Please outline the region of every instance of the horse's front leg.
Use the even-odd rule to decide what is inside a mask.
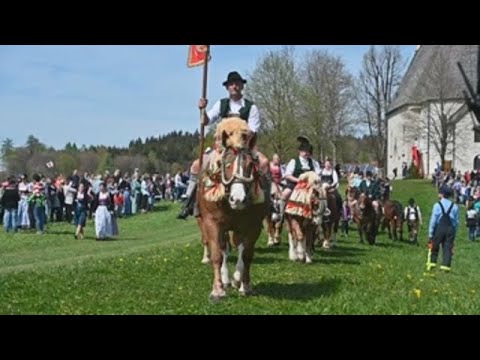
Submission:
[[[224,258],[224,250],[222,246],[223,237],[225,231],[213,222],[211,222],[210,225],[205,227],[207,230],[208,242],[210,246],[211,261],[212,265],[214,278],[213,279],[213,286],[212,291],[210,295],[210,300],[217,301],[226,296],[226,293],[222,281],[222,272],[221,270]]]

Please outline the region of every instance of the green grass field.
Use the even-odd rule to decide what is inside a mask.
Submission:
[[[74,240],[72,225],[49,225],[46,235],[0,233],[0,314],[476,314],[480,313],[480,242],[472,243],[468,241],[464,218],[464,208],[461,209],[461,224],[457,239],[451,273],[425,273],[427,228],[432,205],[437,199],[436,193],[429,183],[421,181],[396,181],[392,198],[405,202],[413,196],[421,206],[424,220],[419,247],[389,240],[385,232],[379,235],[379,244],[375,246],[359,244],[357,230],[351,230],[349,239],[339,238],[339,247],[329,252],[317,250],[312,265],[289,262],[286,238],[278,248],[267,248],[265,233],[259,239],[252,269],[252,279],[256,296],[240,297],[235,289],[229,289],[227,298],[218,304],[212,304],[208,298],[211,289],[212,275],[211,266],[199,263],[203,253],[195,220],[182,221],[174,219],[180,205],[160,204],[155,212],[119,221],[121,236],[116,241],[98,242],[94,240],[93,224],[89,221],[86,240]],[[235,251],[230,259],[230,271],[234,266],[236,255]]]

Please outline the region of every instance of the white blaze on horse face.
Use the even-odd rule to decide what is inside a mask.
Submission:
[[[230,193],[229,202],[233,210],[242,210],[245,206],[246,194],[244,185],[239,183],[235,183],[231,185]]]

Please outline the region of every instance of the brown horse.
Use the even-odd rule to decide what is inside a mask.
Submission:
[[[361,243],[365,242],[364,241],[364,235],[370,245],[374,245],[376,240],[377,230],[377,215],[372,203],[372,200],[366,195],[363,193],[359,195],[358,201],[355,205],[352,212],[353,220],[357,225],[359,233]]]
[[[323,239],[323,243],[322,247],[325,249],[329,249],[336,244],[337,239],[336,238],[338,231],[340,220],[341,214],[337,204],[336,195],[326,189],[327,195],[327,203],[329,214],[325,216],[322,221]]]
[[[213,300],[218,300],[226,296],[225,288],[230,282],[227,264],[228,249],[226,233],[230,231],[232,236],[232,245],[238,249],[239,253],[235,272],[233,276],[233,285],[239,288],[240,293],[246,295],[252,292],[250,269],[254,253],[254,247],[262,229],[262,222],[268,212],[269,198],[264,196],[264,191],[261,187],[262,180],[258,168],[258,161],[255,157],[252,150],[255,144],[255,136],[249,141],[249,129],[245,121],[237,118],[229,118],[222,121],[217,128],[217,132],[221,132],[224,149],[220,158],[210,160],[209,170],[202,175],[199,185],[198,200],[200,216],[198,222],[202,235],[202,241],[207,245],[213,269],[213,288],[209,298]]]
[[[275,246],[280,245],[281,240],[281,236],[283,225],[284,219],[280,208],[281,206],[281,189],[279,184],[272,183],[271,196],[271,203],[270,210],[265,219],[265,226],[267,230],[268,234],[268,246]]]
[[[392,228],[393,230],[393,240],[396,241],[398,240],[397,231],[399,232],[400,237],[400,241],[403,241],[403,225],[404,219],[403,208],[402,204],[398,201],[394,200],[386,200],[383,204],[383,216],[382,229],[386,227],[388,229],[388,233],[389,239],[392,239]]]
[[[324,189],[319,183],[320,180],[316,172],[310,171],[300,175],[298,183],[293,191],[285,211],[285,215],[289,233],[289,259],[293,261],[305,261],[307,264],[312,262],[314,246],[314,240],[323,217],[327,208],[327,204]]]

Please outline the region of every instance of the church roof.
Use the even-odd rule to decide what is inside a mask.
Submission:
[[[476,91],[478,75],[478,63],[479,52],[478,45],[422,45],[417,50],[403,79],[400,85],[396,95],[389,108],[388,114],[406,105],[410,105],[422,103],[429,100],[435,100],[437,96],[430,86],[419,86],[430,79],[427,72],[435,57],[442,53],[448,58],[448,63],[447,67],[452,86],[448,86],[447,91],[446,98],[454,100],[456,99],[463,100],[464,98],[462,91],[467,89],[457,64],[459,62],[461,63],[469,80]]]

